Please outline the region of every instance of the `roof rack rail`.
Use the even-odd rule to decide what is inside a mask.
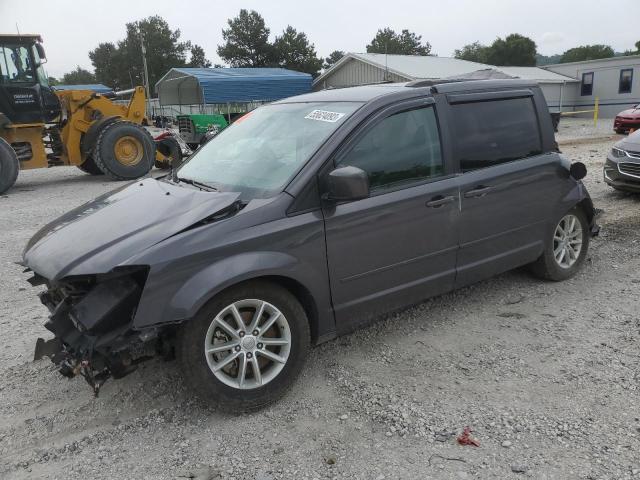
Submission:
[[[453,83],[458,82],[469,81],[469,79],[440,79],[436,80],[415,80],[407,83],[406,86],[409,87],[419,88],[420,87],[432,87],[436,85],[448,83]]]

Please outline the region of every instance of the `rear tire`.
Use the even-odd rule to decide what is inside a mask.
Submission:
[[[532,272],[540,278],[553,281],[562,281],[574,276],[581,267],[585,260],[589,245],[590,237],[590,225],[584,212],[580,207],[575,207],[559,219],[547,236],[543,253],[531,266]],[[560,240],[564,236],[558,232],[567,230],[566,240]],[[573,218],[575,221],[575,228],[571,229],[564,224],[572,225]],[[579,243],[579,252],[574,251]],[[570,263],[565,259],[571,259]],[[567,246],[566,250],[563,245]]]
[[[155,158],[155,143],[146,129],[134,123],[126,121],[118,121],[105,126],[101,131],[92,154],[97,166],[103,173],[116,180],[132,180],[146,175],[153,166]]]
[[[89,155],[82,164],[77,166],[79,169],[88,174],[96,176],[99,175],[104,175],[104,172],[96,165],[95,161],[91,155]]]
[[[14,185],[17,179],[20,167],[19,161],[17,157],[16,153],[9,143],[4,140],[5,139],[0,138],[0,194],[5,192]]]
[[[302,306],[290,292],[280,286],[264,281],[252,281],[237,286],[223,292],[207,303],[179,332],[176,348],[176,355],[187,383],[208,403],[219,409],[236,412],[259,409],[277,400],[289,389],[302,369],[309,349],[310,335],[308,319]],[[235,323],[234,306],[241,317],[244,326]],[[217,322],[220,317],[234,333],[230,334]],[[205,353],[206,348],[214,348],[220,345],[219,353]],[[257,311],[261,312],[257,326],[251,326]],[[235,357],[214,372],[216,365],[221,365],[231,356]],[[279,358],[278,362],[269,358]]]
[[[172,166],[177,167],[182,161],[183,156],[181,147],[178,141],[172,137],[166,137],[161,140],[156,141],[156,147],[159,152],[166,157],[170,157],[168,162],[155,161],[154,163],[156,168],[163,169],[170,169]]]

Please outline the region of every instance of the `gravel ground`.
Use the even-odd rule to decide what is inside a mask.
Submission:
[[[600,214],[601,236],[594,240],[584,270],[565,283],[540,282],[523,271],[510,272],[393,315],[365,329],[315,348],[299,381],[282,401],[258,413],[236,416],[212,411],[195,399],[183,385],[175,362],[151,361],[123,380],[107,382],[96,400],[83,380],[63,380],[48,360],[30,361],[36,337],[44,334],[45,312],[15,261],[26,242],[41,225],[74,206],[116,186],[70,168],[24,172],[10,195],[0,198],[0,330],[4,339],[0,351],[0,478],[25,479],[175,478],[282,479],[420,479],[511,478],[564,479],[640,478],[640,413],[638,360],[640,265],[640,196],[617,193],[601,182],[601,167],[611,140],[562,146],[567,156],[585,162],[590,169],[586,182]],[[468,425],[480,447],[457,445],[455,438]],[[566,139],[575,133],[564,129]]]

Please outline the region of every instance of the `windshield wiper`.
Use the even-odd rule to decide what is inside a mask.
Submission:
[[[185,183],[192,185],[202,190],[211,191],[211,192],[218,191],[218,189],[213,186],[203,182],[200,182],[196,180],[190,178],[180,177],[176,177],[178,183],[182,182]]]

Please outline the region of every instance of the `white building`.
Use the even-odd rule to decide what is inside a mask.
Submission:
[[[640,54],[631,56],[622,56],[596,60],[550,65],[544,66],[543,68],[555,73],[577,79],[579,83],[566,88],[563,97],[562,109],[576,111],[593,109],[597,96],[600,108],[600,116],[607,118],[614,117],[617,113],[640,103]]]
[[[536,67],[499,67],[447,57],[373,54],[365,53],[349,53],[314,80],[313,89],[317,90],[387,82],[404,82],[416,80],[436,80],[456,78],[517,78],[536,81],[540,84],[551,111],[592,110],[597,95],[601,106],[600,116],[612,117],[620,111],[640,102],[640,76],[636,70],[640,69],[640,56],[616,57],[610,59]],[[590,80],[592,87],[590,91],[588,86]]]

